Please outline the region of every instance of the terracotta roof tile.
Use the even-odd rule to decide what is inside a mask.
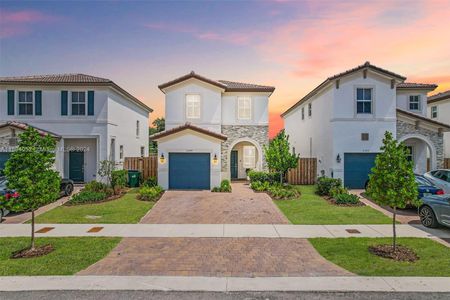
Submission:
[[[226,136],[222,134],[205,129],[191,124],[192,123],[186,123],[184,124],[165,131],[154,134],[150,136],[150,140],[156,140],[182,131],[185,130],[189,129],[203,134],[211,136],[215,138],[220,139],[224,141],[227,140],[227,136]]]
[[[267,86],[248,83],[237,82],[224,80],[219,80],[219,81],[227,86],[226,91],[245,91],[249,90],[256,91],[262,91],[273,92],[276,88],[272,86]]]
[[[428,103],[432,103],[437,102],[443,100],[450,99],[450,90],[444,92],[442,92],[429,97],[428,98]]]
[[[398,109],[396,109],[398,113],[401,113],[406,115],[412,117],[434,124],[436,126],[440,126],[448,130],[450,130],[450,125],[445,123],[439,122],[426,117],[425,116],[414,113],[397,108]]]
[[[55,138],[60,138],[62,137],[54,133],[26,124],[28,123],[23,123],[15,121],[8,121],[8,122],[1,124],[0,123],[0,128],[7,127],[14,127],[14,128],[22,130],[26,130],[31,127],[37,130],[40,135],[43,136],[49,135]]]
[[[429,89],[433,90],[437,88],[437,86],[436,84],[418,83],[406,82],[402,82],[404,83],[399,83],[397,86],[398,89]]]

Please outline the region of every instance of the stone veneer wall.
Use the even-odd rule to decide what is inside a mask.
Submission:
[[[221,152],[222,168],[222,172],[226,172],[229,170],[228,155],[229,148],[236,140],[244,138],[248,138],[257,142],[258,142],[262,150],[263,145],[268,145],[269,141],[268,134],[268,126],[241,125],[222,125],[221,129],[222,133],[228,137],[226,141],[222,143]],[[267,170],[267,166],[264,154],[262,154],[262,164],[263,170]]]
[[[397,139],[399,139],[403,136],[410,134],[419,134],[425,136],[433,143],[436,150],[436,168],[444,168],[444,149],[443,134],[439,134],[439,133],[422,128],[416,128],[416,126],[400,120],[397,120]]]

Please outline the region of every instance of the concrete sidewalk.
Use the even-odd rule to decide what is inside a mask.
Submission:
[[[392,237],[392,225],[300,225],[266,224],[261,225],[251,224],[36,224],[36,237],[97,236],[132,237],[215,237],[219,238],[228,237],[253,237],[276,238],[307,238],[322,237],[329,238],[352,237]],[[442,228],[438,229],[431,229],[418,225],[398,224],[397,229],[397,237],[441,238],[450,239],[450,230]],[[0,237],[30,236],[30,224],[0,224]]]
[[[19,276],[15,277],[0,277],[0,291],[74,290],[148,290],[171,291],[211,291],[220,292],[243,291],[356,291],[418,292],[450,292],[450,277],[348,277],[344,276],[332,277],[259,277],[254,278],[232,277],[199,277],[165,276],[33,276]]]

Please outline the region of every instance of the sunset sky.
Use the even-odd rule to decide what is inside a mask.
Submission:
[[[369,61],[374,64],[405,76],[412,82],[438,83],[439,87],[434,93],[450,89],[450,1],[279,1],[197,1],[169,2],[141,1],[137,2],[105,1],[42,2],[0,1],[0,76],[26,75],[60,73],[83,73],[111,79],[154,109],[151,119],[164,115],[164,96],[157,85],[193,71],[210,78],[272,85],[277,88],[270,100],[270,127],[271,136],[283,126],[279,115],[327,77]]]

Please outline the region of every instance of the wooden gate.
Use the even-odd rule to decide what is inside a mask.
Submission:
[[[141,172],[141,176],[142,176],[144,180],[150,177],[157,177],[157,167],[158,169],[157,160],[157,155],[151,155],[148,157],[126,157],[124,161],[124,169],[131,170],[137,170]]]
[[[287,175],[287,179],[290,184],[294,184],[311,185],[316,183],[317,175],[317,158],[299,158],[297,168],[289,170]]]

